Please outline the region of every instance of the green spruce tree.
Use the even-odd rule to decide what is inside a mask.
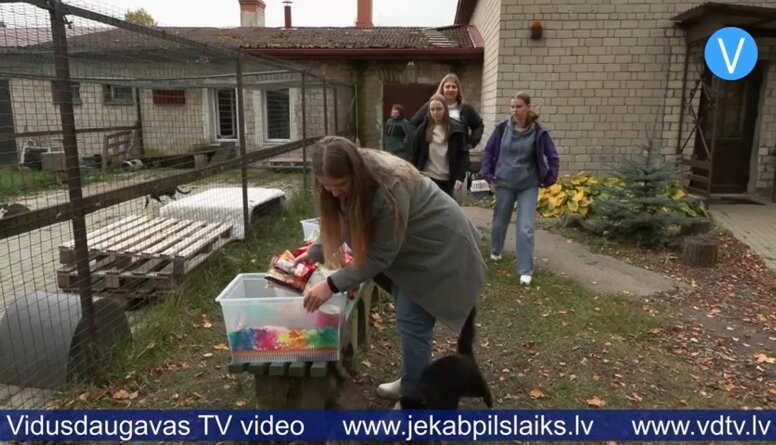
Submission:
[[[679,172],[671,165],[663,162],[659,159],[658,148],[654,138],[651,134],[641,146],[640,154],[624,161],[615,167],[613,176],[620,180],[612,184],[605,184],[601,193],[591,205],[595,217],[590,220],[593,231],[608,238],[629,239],[640,245],[669,244],[677,230],[673,230],[686,223],[686,219],[678,209],[687,201],[673,199],[667,192],[669,186],[680,178]]]

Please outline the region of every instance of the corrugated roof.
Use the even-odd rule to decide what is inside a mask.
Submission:
[[[454,26],[439,28],[399,27],[373,27],[369,28],[343,27],[263,28],[222,28],[164,27],[158,29],[173,35],[209,44],[218,45],[234,49],[432,49],[471,48],[475,47],[469,34],[468,26]],[[118,29],[112,29],[70,39],[71,47],[75,50],[107,50],[111,49],[134,50],[157,47],[163,42],[166,47],[169,43],[157,38]]]

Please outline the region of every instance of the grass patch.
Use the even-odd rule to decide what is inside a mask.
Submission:
[[[624,296],[593,294],[572,280],[555,275],[544,269],[537,270],[531,288],[518,286],[511,254],[498,263],[488,261],[489,269],[478,316],[477,349],[478,360],[490,384],[498,408],[549,409],[584,409],[601,399],[604,408],[734,408],[757,405],[756,396],[745,392],[729,393],[719,384],[720,376],[698,364],[691,355],[676,353],[677,346],[670,334],[676,328],[664,305],[656,301],[637,301]],[[389,403],[372,396],[376,385],[397,377],[400,365],[399,346],[391,306],[387,306],[378,319],[385,320],[374,332],[371,351],[366,355],[369,366],[361,376],[363,393],[374,407],[389,407]],[[437,327],[435,334],[435,358],[454,350],[455,338],[446,327]],[[473,408],[485,407],[480,400],[468,400],[464,405]]]
[[[56,185],[56,179],[54,173],[47,171],[42,171],[23,169],[12,167],[0,169],[0,202],[4,202],[8,198],[18,195],[48,188]]]
[[[99,381],[93,385],[75,385],[57,396],[53,406],[72,408],[119,408],[239,407],[253,404],[252,377],[230,375],[226,370],[230,356],[225,348],[226,336],[220,306],[213,300],[236,274],[247,272],[265,272],[270,258],[280,249],[293,248],[301,244],[302,232],[298,221],[310,217],[313,211],[311,198],[296,194],[289,196],[287,212],[255,223],[247,240],[228,245],[197,268],[178,293],[146,308],[131,342],[121,345],[113,361]]]
[[[669,306],[656,299],[635,299],[620,295],[594,295],[574,281],[538,268],[531,287],[518,286],[512,254],[497,263],[488,260],[488,274],[479,311],[476,354],[494,394],[497,408],[553,409],[558,408],[590,408],[594,402],[605,408],[736,408],[760,405],[755,391],[725,389],[724,374],[705,364],[707,351],[697,355],[693,345],[707,340],[678,324]],[[214,298],[238,272],[263,272],[270,257],[279,250],[299,245],[302,233],[298,221],[312,215],[312,202],[295,195],[290,198],[288,212],[258,225],[246,242],[230,245],[200,266],[178,295],[148,308],[131,344],[124,345],[110,369],[97,384],[76,386],[60,394],[53,406],[72,408],[216,408],[249,407],[254,403],[252,376],[229,374],[226,369],[229,359],[221,311]],[[400,350],[391,301],[382,299],[373,309],[370,349],[364,352],[353,390],[360,394],[366,408],[390,408],[393,402],[375,398],[375,385],[397,378],[400,367]],[[435,358],[454,350],[455,338],[446,327],[439,326],[435,333]],[[481,408],[483,402],[469,399],[463,406]]]
[[[14,166],[0,169],[0,203],[7,202],[16,197],[44,190],[67,188],[67,172],[54,173],[50,171],[36,170]],[[122,178],[121,174],[117,172],[104,172],[98,169],[82,169],[81,174],[82,185],[115,180]]]

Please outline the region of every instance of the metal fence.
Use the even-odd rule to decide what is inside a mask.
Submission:
[[[52,0],[0,3],[0,225],[0,403],[7,408],[39,406],[47,390],[62,387],[73,377],[88,377],[90,365],[112,339],[128,333],[124,310],[136,300],[170,292],[186,280],[189,272],[226,243],[243,239],[260,211],[283,203],[283,198],[307,185],[307,147],[325,134],[355,135],[355,88],[286,62],[242,53],[229,30],[144,27],[119,19],[121,13]],[[278,180],[272,169],[300,169],[305,173]]]

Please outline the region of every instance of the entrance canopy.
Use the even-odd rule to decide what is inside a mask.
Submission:
[[[763,7],[712,2],[707,2],[684,12],[673,18],[677,25],[685,30],[687,43],[691,44],[706,39],[719,29],[728,26],[738,27],[746,31],[756,39],[760,37],[776,37],[776,7]]]

